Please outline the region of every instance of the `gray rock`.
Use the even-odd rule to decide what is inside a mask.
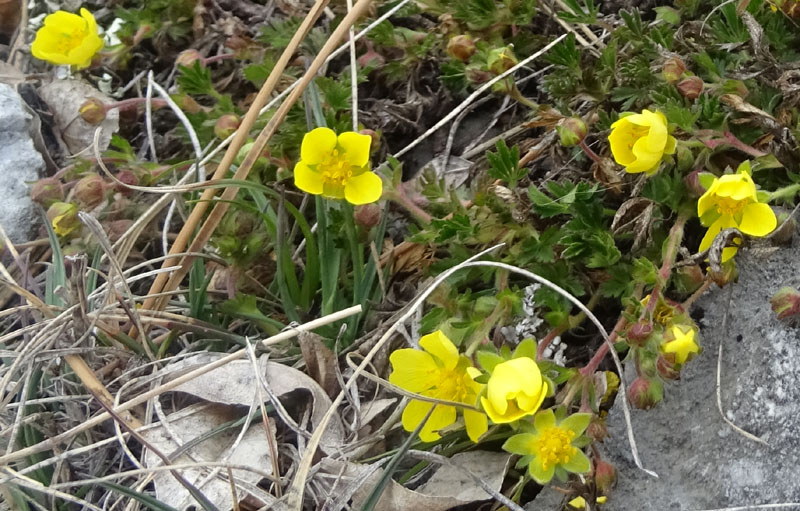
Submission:
[[[0,188],[2,195],[0,202],[0,223],[15,244],[31,240],[36,226],[39,220],[35,205],[30,199],[28,183],[39,179],[44,168],[44,162],[41,154],[35,149],[29,130],[33,118],[23,101],[13,88],[4,84],[0,84]]]
[[[800,502],[800,329],[777,320],[768,300],[782,285],[800,285],[800,240],[795,236],[794,245],[771,253],[744,250],[737,258],[741,277],[732,291],[715,289],[698,302],[693,313],[701,325],[703,352],[684,368],[681,381],[666,386],[664,401],[650,411],[633,410],[633,425],[643,465],[659,474],[658,480],[635,468],[627,442],[623,417],[620,406],[613,407],[608,422],[611,438],[602,449],[619,471],[619,482],[604,511],[678,511],[725,508],[756,509],[747,506]],[[721,389],[723,409],[734,424],[766,441],[769,447],[743,437],[722,420],[716,406],[716,368],[720,341],[723,345]],[[727,334],[722,329],[723,316],[728,313]],[[800,503],[779,509],[800,511]]]

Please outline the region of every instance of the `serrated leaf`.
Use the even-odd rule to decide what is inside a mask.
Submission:
[[[503,357],[496,353],[492,351],[485,350],[481,350],[476,353],[476,358],[480,367],[489,373],[492,373],[497,365],[506,361]]]

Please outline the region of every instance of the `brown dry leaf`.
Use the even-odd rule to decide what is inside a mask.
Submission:
[[[390,261],[393,261],[391,272],[393,274],[404,272],[414,272],[429,266],[433,252],[427,245],[404,241],[397,245],[392,247],[384,251],[380,258],[380,264],[383,269]]]
[[[724,94],[719,98],[722,102],[733,108],[738,112],[753,115],[759,117],[768,119],[774,122],[776,122],[775,118],[768,113],[752,105],[736,94]]]
[[[600,162],[596,163],[592,166],[594,178],[610,191],[616,195],[621,193],[622,180],[619,168],[615,163],[608,158],[601,157]]]
[[[339,385],[336,374],[337,360],[335,354],[325,345],[320,336],[311,332],[300,332],[298,339],[302,355],[309,375],[319,384],[329,397],[333,398],[338,395],[339,389]]]
[[[21,17],[21,0],[0,0],[0,42],[4,39],[10,43],[18,27]]]
[[[454,466],[446,465],[440,466],[429,480],[415,491],[408,489],[394,481],[385,489],[375,508],[384,511],[405,511],[410,510],[445,511],[454,507],[487,500],[492,498],[471,479],[459,466],[471,472],[487,483],[490,487],[499,491],[506,473],[511,454],[483,451],[472,451],[454,455],[451,459]],[[334,476],[342,474],[335,493],[339,499],[348,499],[352,496],[354,509],[360,508],[383,473],[382,469],[373,470],[374,467],[325,458],[322,462],[322,471]]]
[[[203,376],[179,385],[174,391],[191,394],[207,401],[231,405],[249,406],[258,396],[260,383],[253,371],[253,364],[248,360],[236,360],[211,371]],[[265,379],[271,390],[278,398],[299,390],[311,393],[311,429],[315,429],[332,403],[327,394],[311,377],[296,369],[282,364],[262,360],[258,360],[260,366],[265,368]],[[187,372],[215,361],[225,355],[213,353],[202,353],[166,366],[164,370],[165,380],[173,379]],[[335,452],[344,442],[344,427],[338,417],[334,417],[329,424],[323,436],[320,448],[327,453]]]
[[[85,82],[77,80],[56,80],[42,86],[38,91],[41,98],[48,106],[54,117],[57,130],[61,133],[63,140],[72,155],[86,151],[90,151],[93,144],[95,130],[98,126],[102,128],[100,139],[100,151],[108,149],[112,135],[119,130],[119,111],[115,109],[109,111],[104,121],[97,125],[92,125],[86,122],[79,114],[80,107],[88,98],[96,98],[107,104],[114,103],[113,99],[107,96]]]
[[[263,425],[260,420],[252,424],[237,445],[236,441],[241,432],[241,428],[232,428],[201,441],[171,461],[176,464],[226,461],[232,465],[244,465],[271,474],[272,463]],[[167,425],[141,432],[149,443],[168,457],[180,447],[213,431],[227,422],[240,418],[242,411],[232,406],[205,403],[193,405],[167,416]],[[208,479],[214,467],[181,470],[181,475],[198,489],[219,509],[231,509],[233,496],[226,469],[222,469],[215,477]],[[158,471],[154,477],[156,496],[161,502],[180,510],[190,507],[198,507],[197,502],[169,471]],[[258,472],[232,469],[234,477],[248,485],[237,484],[237,501],[249,494],[261,500],[263,505],[274,504],[274,499],[264,492],[253,495],[244,490],[245,486],[251,488],[264,478]],[[144,465],[149,468],[163,466],[162,460],[148,449],[144,457]]]

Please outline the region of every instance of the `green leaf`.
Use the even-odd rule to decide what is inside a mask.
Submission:
[[[219,306],[220,312],[239,318],[247,319],[253,321],[261,329],[269,335],[274,335],[280,331],[285,325],[269,317],[262,313],[257,304],[257,298],[253,295],[239,293],[235,298],[222,302]]]
[[[564,0],[564,4],[568,6],[571,12],[559,12],[558,14],[559,18],[571,23],[575,23],[592,24],[597,22],[597,16],[600,8],[595,6],[594,0],[584,0],[585,9],[579,4],[577,0]]]
[[[570,32],[570,34],[559,43],[555,45],[544,58],[551,63],[571,70],[579,75],[581,74],[581,57],[580,52],[576,46],[574,33]]]
[[[537,350],[537,344],[535,340],[531,338],[527,338],[520,342],[520,343],[514,351],[513,358],[517,358],[526,357],[536,360]]]
[[[333,110],[337,112],[350,110],[351,106],[351,90],[349,82],[345,84],[340,81],[327,77],[317,77],[315,82],[322,94],[328,106]]]
[[[480,366],[488,373],[492,373],[497,365],[506,361],[507,360],[495,352],[486,350],[479,350],[476,354],[476,358]]]
[[[192,67],[177,65],[180,73],[176,80],[182,92],[192,95],[213,95],[217,94],[213,86],[211,78],[210,70],[202,65],[199,60],[194,62]]]
[[[656,282],[658,274],[658,270],[652,261],[644,257],[634,259],[633,273],[632,276],[635,281],[643,283],[647,285],[652,285]]]
[[[546,230],[539,234],[538,238],[532,237],[526,238],[521,244],[520,260],[525,264],[534,261],[544,263],[553,262],[555,259],[555,254],[554,245],[558,243],[562,236],[562,230],[557,226],[551,226]]]
[[[519,149],[516,145],[511,150],[501,138],[496,144],[497,153],[487,152],[486,156],[491,166],[488,172],[489,176],[495,179],[499,179],[505,181],[512,188],[516,187],[518,181],[527,176],[527,170],[519,168]]]
[[[656,19],[661,20],[671,25],[679,25],[681,20],[680,11],[668,6],[659,6],[654,8],[657,14]]]

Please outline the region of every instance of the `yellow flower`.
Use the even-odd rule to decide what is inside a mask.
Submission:
[[[586,509],[586,501],[582,496],[578,496],[568,502],[568,505],[572,508],[578,510],[582,510]],[[608,499],[604,496],[599,496],[594,500],[598,504],[604,504]]]
[[[674,355],[674,362],[682,365],[696,354],[700,352],[700,348],[695,339],[696,334],[694,329],[690,328],[685,333],[680,326],[673,326],[671,330],[674,339],[666,342],[661,346],[661,350],[665,353],[670,353]]]
[[[353,204],[357,205],[375,202],[380,198],[382,191],[382,182],[379,176],[369,170],[369,160],[371,137],[353,132],[345,132],[337,136],[333,130],[324,127],[312,130],[304,136],[301,147],[301,159],[294,168],[295,186],[308,193],[335,199],[344,199]]]
[[[719,232],[727,228],[738,228],[741,232],[753,236],[765,236],[777,227],[777,218],[769,205],[758,202],[756,187],[749,173],[750,163],[745,161],[739,168],[739,172],[735,174],[728,174],[714,180],[708,189],[698,200],[698,214],[702,224],[709,227],[700,245],[700,252],[708,249]],[[723,249],[722,262],[732,259],[737,250],[736,246]]]
[[[481,396],[481,403],[484,410],[495,424],[509,423],[536,412],[547,394],[548,388],[535,361],[528,357],[519,357],[499,364],[493,369],[486,388],[486,397]]]
[[[473,367],[466,356],[459,354],[455,345],[440,331],[421,337],[419,344],[424,351],[412,349],[401,349],[394,351],[390,357],[393,370],[388,379],[391,383],[409,391],[433,398],[475,406],[483,386],[472,379],[481,373],[477,368]],[[413,431],[425,418],[432,406],[436,407],[419,433],[419,437],[426,442],[433,442],[440,438],[438,431],[456,422],[457,409],[453,406],[432,403],[412,399],[405,408],[402,417],[402,424],[407,431]],[[488,421],[485,414],[475,410],[464,409],[463,414],[469,439],[475,442],[488,430]]]
[[[591,418],[591,414],[582,413],[574,414],[557,423],[554,413],[550,408],[538,413],[534,418],[535,433],[523,433],[512,436],[503,444],[503,449],[509,452],[521,455],[528,464],[530,476],[539,484],[547,484],[557,473],[563,479],[567,472],[578,473],[587,473],[591,467],[590,461],[582,451],[572,443],[579,439],[589,424]]]
[[[628,113],[611,125],[612,131],[609,138],[612,153],[616,162],[624,166],[627,173],[639,173],[644,172],[651,174],[657,171],[664,154],[671,154],[675,152],[676,142],[675,138],[669,134],[666,117],[659,111],[653,112],[644,108],[641,114]]]
[[[81,222],[78,218],[78,209],[75,204],[62,202],[54,202],[47,211],[47,216],[56,235],[66,237],[81,226]]]
[[[34,57],[59,65],[74,65],[80,68],[86,68],[91,62],[92,58],[103,46],[103,42],[98,33],[97,25],[94,17],[87,9],[81,8],[79,15],[60,10],[47,16],[44,21],[44,25],[38,30],[31,46],[31,51]]]

